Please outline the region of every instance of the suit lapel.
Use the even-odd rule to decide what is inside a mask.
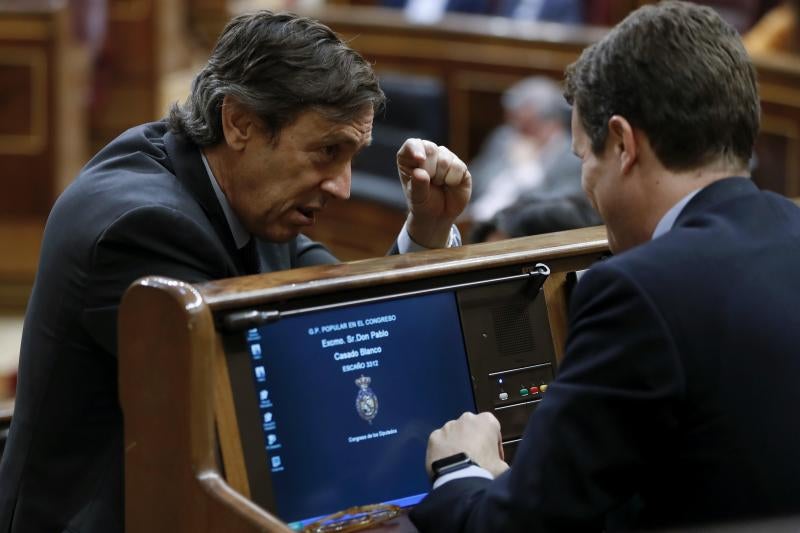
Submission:
[[[247,274],[251,267],[245,262],[241,252],[237,248],[231,231],[202,161],[199,149],[195,144],[188,141],[182,136],[167,132],[164,137],[166,150],[173,164],[177,180],[188,190],[191,195],[201,206],[228,254],[231,265],[233,271],[239,274]]]

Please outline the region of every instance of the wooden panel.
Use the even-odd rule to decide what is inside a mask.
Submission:
[[[91,131],[93,149],[97,150],[123,131],[133,126],[162,118],[167,111],[161,107],[160,91],[162,82],[167,74],[188,66],[189,62],[188,46],[187,17],[182,0],[110,0],[108,8],[109,15],[106,40],[95,76],[96,98],[92,112]]]
[[[189,30],[192,37],[198,41],[200,45],[209,49],[214,45],[218,37],[225,25],[229,16],[228,4],[227,0],[187,0],[187,11]]]
[[[124,414],[125,446],[125,531],[136,533],[168,531],[177,533],[225,531],[290,533],[289,529],[228,486],[220,477],[214,451],[213,378],[214,329],[211,315],[196,291],[186,284],[160,278],[151,278],[132,287],[124,297],[120,313],[120,396]]]
[[[21,312],[25,309],[31,290],[36,271],[44,226],[43,221],[33,220],[26,220],[0,219],[0,269],[0,308],[14,312]]]
[[[759,186],[793,197],[800,195],[800,57],[778,54],[774,56],[755,56],[754,61],[758,70],[759,84],[762,107],[762,123],[761,134],[757,140],[754,179]]]
[[[69,34],[67,14],[63,4],[40,0],[27,3],[23,6],[12,3],[0,5],[0,110],[3,120],[0,130],[0,164],[3,168],[0,186],[4,192],[0,197],[0,212],[5,219],[25,218],[44,220],[54,200],[69,179],[65,177],[83,163],[86,153],[86,137],[82,119],[71,123],[71,110],[78,110],[82,116],[86,73],[82,54]],[[71,76],[64,75],[68,68],[75,70]]]
[[[324,265],[275,272],[268,275],[256,275],[208,282],[199,286],[204,300],[214,311],[293,297],[308,296],[336,290],[364,287],[377,282],[396,283],[428,276],[466,272],[518,263],[554,260],[578,256],[594,257],[588,264],[607,251],[606,228],[599,226],[549,234],[446,249],[440,249],[347,263]],[[571,264],[570,269],[584,268]]]

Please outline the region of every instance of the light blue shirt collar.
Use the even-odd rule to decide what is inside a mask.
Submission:
[[[202,160],[208,176],[214,190],[216,196],[222,208],[225,217],[235,242],[237,249],[241,249],[248,243],[251,238],[250,234],[241,223],[229,203],[217,180],[212,171],[205,155],[201,149],[200,151]]]
[[[658,223],[652,235],[652,240],[668,232],[673,226],[677,218],[688,203],[701,189],[696,189],[685,196],[668,210]]]

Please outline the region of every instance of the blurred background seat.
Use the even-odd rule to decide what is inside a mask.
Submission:
[[[354,161],[351,193],[353,197],[372,200],[405,213],[406,203],[396,170],[396,153],[407,138],[422,138],[447,146],[447,101],[443,85],[436,78],[395,73],[385,73],[380,76],[380,84],[387,97],[385,110],[375,118],[372,135],[372,143]]]

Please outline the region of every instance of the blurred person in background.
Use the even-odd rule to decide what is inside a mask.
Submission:
[[[531,77],[518,82],[504,93],[502,103],[505,115],[505,123],[492,132],[479,153],[469,165],[473,179],[473,200],[468,209],[468,217],[477,222],[489,221],[495,214],[517,202],[521,197],[546,196],[553,198],[574,193],[580,191],[580,160],[571,152],[571,137],[569,131],[569,107],[564,101],[560,87],[554,80],[542,77]]]
[[[497,241],[512,238],[543,234],[598,225],[602,224],[602,220],[591,205],[582,190],[563,195],[524,195],[512,205],[495,214],[491,219],[477,224],[470,229],[469,242],[473,243]]]

